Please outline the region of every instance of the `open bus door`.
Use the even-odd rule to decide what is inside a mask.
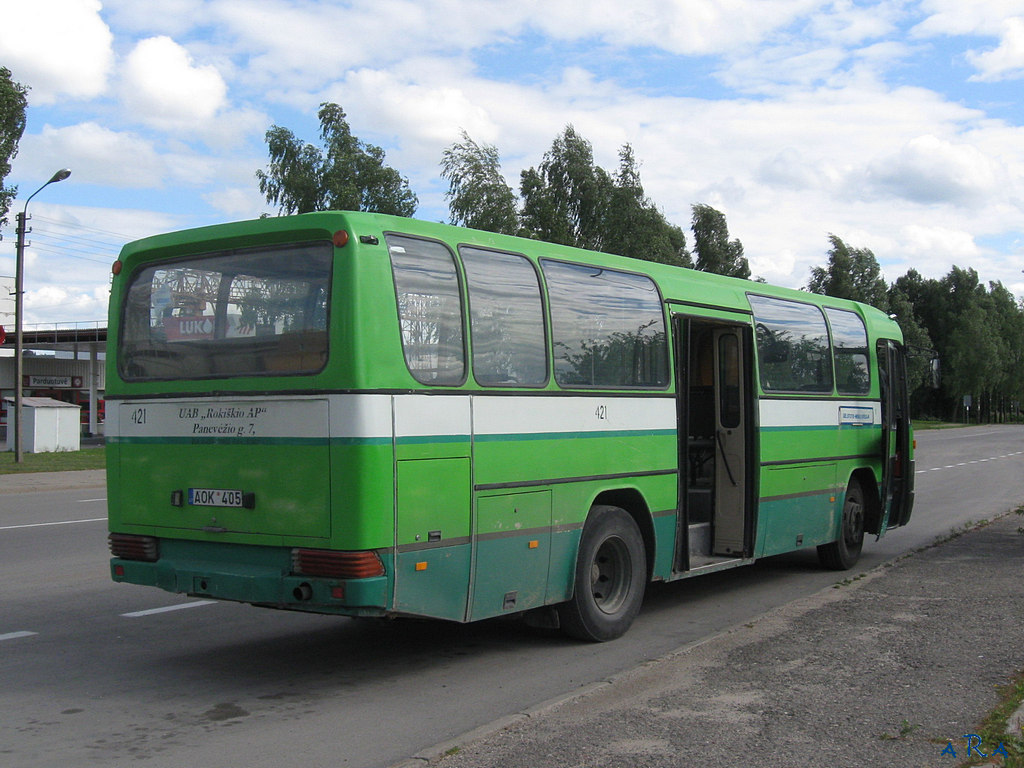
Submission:
[[[906,370],[906,355],[904,347],[893,340],[882,339],[877,342],[878,369],[881,389],[882,427],[882,524],[877,534],[885,529],[905,525],[911,517],[914,494],[914,464],[912,456],[910,414]]]
[[[756,475],[756,421],[753,408],[753,339],[749,326],[716,319],[673,315],[677,365],[680,480],[680,524],[676,571],[689,571],[753,557],[757,490]]]

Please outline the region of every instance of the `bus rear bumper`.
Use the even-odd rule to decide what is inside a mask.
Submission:
[[[187,594],[192,596],[227,600],[283,609],[356,616],[386,616],[389,591],[387,576],[345,580],[319,578],[300,575],[282,575],[279,569],[259,566],[246,566],[234,563],[227,570],[223,564],[192,562],[185,568],[165,559],[150,563],[113,557],[110,563],[112,578],[115,582],[157,587],[169,592]]]

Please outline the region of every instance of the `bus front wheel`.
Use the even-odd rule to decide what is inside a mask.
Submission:
[[[846,570],[853,567],[858,560],[863,546],[865,519],[865,496],[859,481],[855,478],[851,478],[845,495],[840,534],[836,541],[818,547],[818,556],[822,565],[833,570]]]
[[[631,625],[641,606],[647,575],[645,548],[639,528],[631,516],[619,507],[598,505],[592,508],[582,533],[575,571],[575,586],[572,598],[559,608],[560,625],[567,634],[578,639],[600,642],[614,639],[624,634]]]

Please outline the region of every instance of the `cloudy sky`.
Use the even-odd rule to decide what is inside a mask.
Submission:
[[[0,61],[29,91],[28,125],[9,178],[22,192],[0,244],[0,275],[14,274],[14,211],[60,167],[72,168],[72,176],[34,198],[26,274],[26,323],[104,319],[109,267],[122,243],[149,234],[276,212],[259,194],[254,172],[266,165],[265,131],[276,123],[315,143],[317,106],[327,100],[343,105],[356,136],[385,148],[388,163],[407,176],[420,201],[419,218],[444,221],[448,213],[437,163],[461,130],[500,149],[505,176],[516,189],[521,169],[537,165],[557,134],[570,123],[593,144],[597,164],[614,170],[621,145],[633,145],[646,190],[670,220],[688,229],[691,204],[707,203],[725,212],[732,236],[742,240],[754,274],[783,285],[804,286],[811,266],[825,263],[829,233],[874,251],[890,281],[914,267],[927,277],[942,277],[953,264],[974,267],[985,282],[997,280],[1024,297],[1024,0],[530,0],[0,0]]]

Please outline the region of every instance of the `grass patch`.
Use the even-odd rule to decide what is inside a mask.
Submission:
[[[890,740],[905,739],[909,736],[921,726],[918,724],[912,724],[907,720],[903,718],[898,735],[891,735],[886,732],[883,732],[880,737],[881,740]]]
[[[48,472],[105,469],[105,449],[100,447],[70,452],[38,453],[23,453],[23,462],[16,464],[14,451],[0,453],[0,474]]]
[[[998,688],[999,703],[978,728],[977,733],[981,738],[983,751],[990,757],[987,761],[975,755],[971,760],[961,763],[962,768],[984,764],[989,766],[994,751],[1001,742],[1007,757],[1002,759],[1002,765],[1006,768],[1024,768],[1024,734],[1008,735],[1006,731],[1008,720],[1024,700],[1024,673],[1018,673],[1009,683]],[[954,743],[959,751],[960,744]]]
[[[914,419],[912,423],[914,431],[960,428],[970,426],[978,426],[975,424],[969,424],[948,422],[944,422],[935,420],[919,419]]]

